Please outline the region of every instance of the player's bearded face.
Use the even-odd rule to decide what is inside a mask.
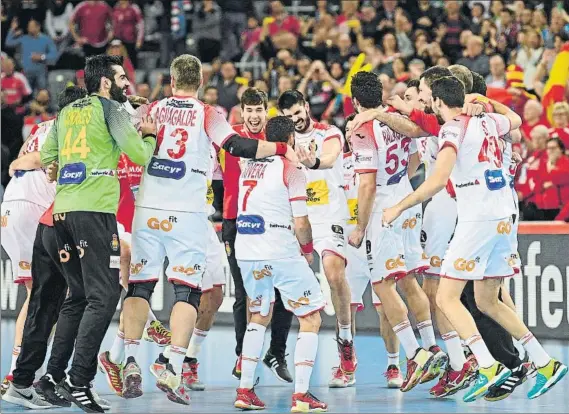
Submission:
[[[419,90],[419,94],[418,99],[419,103],[423,105],[424,107],[424,111],[427,113],[433,113],[431,106],[432,95],[432,91],[426,84],[423,78],[420,81]]]
[[[263,105],[246,105],[243,109],[242,114],[244,122],[248,130],[254,133],[258,133],[262,131],[266,124],[267,118],[267,114],[266,110]]]
[[[283,110],[282,113],[293,121],[295,127],[295,131],[301,133],[305,132],[308,128],[310,124],[310,120],[309,116],[308,111],[304,105],[296,104],[291,107],[291,108]]]
[[[116,101],[122,103],[126,102],[127,98],[126,92],[127,92],[128,87],[126,87],[126,86],[122,88],[118,86],[116,82],[113,80],[111,84],[110,93],[111,99]]]

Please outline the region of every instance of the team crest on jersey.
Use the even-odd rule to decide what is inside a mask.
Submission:
[[[20,261],[19,264],[19,268],[22,270],[26,270],[26,271],[31,269],[31,264],[28,262],[24,261]]]
[[[113,234],[112,237],[111,245],[111,249],[116,252],[117,250],[118,252],[120,244],[119,241],[118,236],[115,234]]]

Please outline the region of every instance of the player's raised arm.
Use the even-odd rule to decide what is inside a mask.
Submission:
[[[376,108],[378,109],[373,109],[357,114],[352,123],[351,129],[356,129],[365,123],[375,119],[385,124],[393,130],[410,138],[417,138],[429,136],[429,133],[420,128],[417,124],[405,116],[395,113],[390,113],[386,112],[386,108]]]
[[[156,126],[152,119],[148,117],[142,120],[141,125],[142,139],[132,123],[130,115],[124,107],[117,102],[103,98],[100,98],[104,113],[104,117],[111,135],[123,152],[135,163],[139,165],[146,165],[152,156],[156,146]]]

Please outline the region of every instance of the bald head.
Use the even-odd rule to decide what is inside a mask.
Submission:
[[[541,117],[543,113],[543,107],[539,101],[533,100],[528,100],[524,107],[524,111],[523,116],[525,121],[532,124],[538,121]]]

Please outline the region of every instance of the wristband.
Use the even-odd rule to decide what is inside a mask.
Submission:
[[[275,155],[279,155],[284,156],[286,153],[288,149],[288,145],[285,143],[281,142],[277,142],[276,145],[276,151]]]
[[[301,250],[303,254],[309,254],[313,253],[313,241],[310,241],[310,242],[304,245],[301,245]]]
[[[483,105],[485,114],[486,113],[492,113],[494,112],[494,108],[492,104],[488,98],[484,97],[478,97],[474,102],[474,103],[478,103],[482,105]]]
[[[315,164],[311,167],[310,168],[310,169],[315,170],[319,169],[320,163],[321,163],[320,158],[316,158]]]
[[[154,134],[145,134],[143,137],[143,139],[149,137],[155,139],[156,139],[156,135]]]

